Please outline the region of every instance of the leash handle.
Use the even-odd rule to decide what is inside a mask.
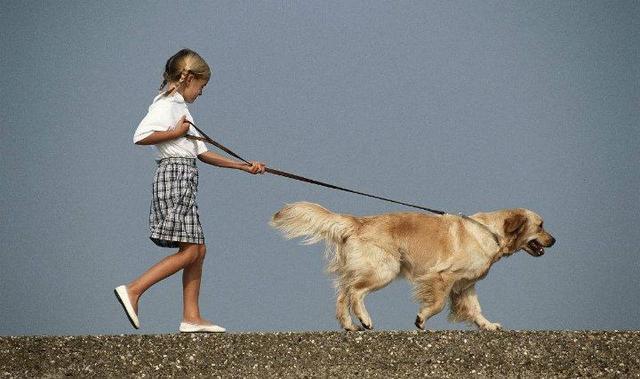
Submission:
[[[265,171],[272,174],[300,181],[352,193],[393,203],[424,210],[435,214],[444,215],[446,212],[395,200],[370,194],[341,187],[327,183],[286,172],[267,167],[265,167]],[[193,126],[202,136],[202,137],[187,135],[185,137],[192,140],[198,140],[207,142],[219,148],[234,157],[252,166],[252,164],[223,145],[215,141],[208,136],[193,123],[190,121],[184,120]]]

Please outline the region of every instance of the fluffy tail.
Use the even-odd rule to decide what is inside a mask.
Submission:
[[[353,217],[333,213],[321,206],[317,204],[306,202],[297,202],[299,203],[288,204],[272,216],[270,225],[275,228],[281,230],[286,239],[290,239],[305,236],[304,244],[312,244],[324,240],[331,243],[338,243],[344,240],[353,232],[355,224]]]
[[[350,216],[333,213],[317,204],[306,202],[297,202],[299,203],[288,204],[272,216],[270,223],[271,226],[281,231],[286,238],[290,239],[298,237],[306,237],[303,242],[305,244],[312,244],[324,240],[326,244],[326,252],[327,256],[330,260],[329,269],[330,273],[336,271],[339,263],[342,259],[340,246],[348,237],[354,233],[357,223],[354,217]]]

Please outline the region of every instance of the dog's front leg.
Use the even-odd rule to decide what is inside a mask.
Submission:
[[[447,295],[451,291],[452,283],[449,279],[439,274],[419,278],[416,282],[415,296],[421,305],[417,316],[415,322],[417,328],[424,330],[426,322],[432,316],[442,311],[446,302]]]
[[[502,329],[502,326],[498,323],[493,323],[486,319],[482,314],[475,287],[472,285],[459,293],[451,292],[451,314],[449,319],[453,321],[471,321],[480,329],[493,331]]]

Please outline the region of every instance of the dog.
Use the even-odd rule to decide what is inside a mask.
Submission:
[[[325,240],[328,263],[327,271],[335,276],[336,298],[336,317],[343,329],[350,331],[373,329],[373,323],[363,301],[368,293],[381,289],[401,275],[414,285],[414,298],[420,305],[414,326],[424,331],[427,319],[442,311],[449,298],[451,311],[449,320],[472,323],[482,330],[500,330],[502,326],[483,317],[474,285],[486,276],[491,266],[501,258],[522,250],[535,257],[542,256],[547,248],[555,244],[555,238],[543,229],[543,219],[532,211],[522,208],[508,209],[478,213],[471,216],[453,215],[431,215],[424,213],[389,213],[364,217],[334,213],[317,204],[306,202],[297,202],[285,206],[271,217],[270,225],[281,231],[286,238],[306,237],[304,244],[311,244]],[[359,319],[360,326],[354,325],[351,313]]]

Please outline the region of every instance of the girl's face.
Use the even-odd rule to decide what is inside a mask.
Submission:
[[[208,79],[204,78],[198,78],[192,77],[191,80],[187,80],[187,83],[182,92],[182,95],[186,103],[192,103],[201,95],[204,88],[208,84]]]

